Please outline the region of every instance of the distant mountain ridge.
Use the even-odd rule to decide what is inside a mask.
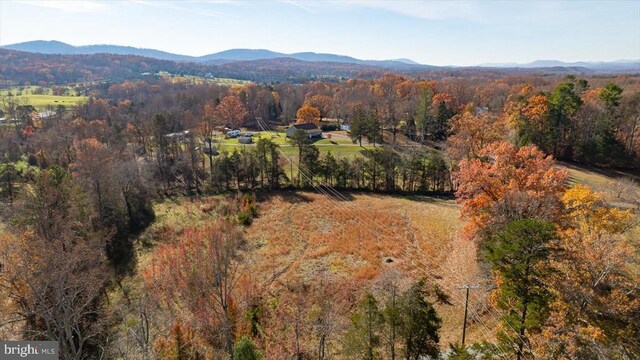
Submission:
[[[250,81],[263,78],[260,72],[268,69],[271,75],[270,79],[285,80],[292,78],[299,79],[306,77],[329,75],[334,76],[353,76],[359,72],[377,72],[392,71],[404,73],[413,76],[424,76],[424,71],[476,71],[473,69],[484,69],[491,71],[529,72],[534,71],[548,73],[640,73],[640,60],[622,60],[611,62],[565,62],[554,60],[538,60],[527,64],[505,63],[482,64],[477,66],[440,66],[424,65],[405,58],[386,60],[362,60],[348,56],[324,53],[304,52],[289,54],[263,49],[232,49],[197,57],[166,52],[158,50],[115,45],[97,45],[75,46],[58,41],[36,40],[22,43],[0,46],[0,50],[28,52],[37,55],[66,56],[89,56],[103,54],[141,57],[163,61],[168,61],[202,67],[212,66],[226,74],[237,76],[236,71],[241,71]]]
[[[477,65],[480,67],[505,68],[542,68],[563,67],[568,68],[577,67],[603,71],[606,70],[614,71],[631,70],[640,70],[640,60],[627,60],[605,61],[589,61],[567,62],[556,60],[537,60],[527,63],[488,63]]]
[[[293,53],[291,54],[276,52],[264,49],[232,49],[197,57],[166,52],[158,50],[115,45],[97,45],[75,46],[59,41],[36,40],[32,41],[2,46],[3,49],[49,54],[74,55],[83,54],[87,55],[105,53],[123,55],[135,55],[165,60],[202,63],[213,65],[219,65],[231,62],[243,61],[266,60],[280,58],[291,58],[297,60],[313,62],[333,62],[375,66],[393,69],[428,68],[434,68],[433,66],[423,65],[408,59],[386,60],[362,60],[348,56],[324,53],[306,52]]]

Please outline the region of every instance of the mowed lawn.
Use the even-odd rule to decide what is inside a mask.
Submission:
[[[226,151],[230,153],[235,150],[240,151],[244,149],[250,149],[254,147],[259,138],[266,138],[271,140],[280,146],[280,151],[284,156],[289,157],[297,156],[298,152],[297,147],[293,146],[292,141],[286,137],[284,131],[277,131],[273,132],[253,132],[253,144],[239,144],[237,138],[224,139],[221,135],[217,139],[220,145],[220,151]],[[351,158],[362,153],[367,150],[373,148],[373,146],[367,145],[362,146],[353,143],[350,139],[343,137],[332,137],[332,139],[326,138],[315,140],[311,143],[317,146],[321,157],[330,152],[338,158],[345,157]]]

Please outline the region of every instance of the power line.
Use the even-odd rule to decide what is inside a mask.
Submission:
[[[466,333],[467,319],[468,307],[469,293],[471,289],[477,289],[481,286],[479,284],[469,285],[471,284],[466,284],[456,287],[459,289],[466,289],[465,305],[464,310],[463,330],[462,334],[462,338],[461,342],[464,347]]]
[[[283,153],[281,154],[291,163],[292,167],[295,166],[302,176],[315,190],[324,195],[337,206],[338,202],[342,207],[355,208],[349,203],[349,199],[331,186],[319,183],[317,186],[313,174],[309,169],[305,169],[302,164],[295,165],[292,158]],[[353,217],[354,220],[364,223],[365,227],[379,243],[381,235],[373,230],[377,227],[381,229],[394,230],[377,221],[370,222],[366,219]],[[478,322],[485,328],[481,330],[485,340],[490,340],[487,336],[487,331],[491,331],[482,319],[480,314],[473,310],[474,314]],[[263,131],[276,134],[262,118],[257,118],[258,124]],[[496,344],[501,355],[505,356],[506,350],[498,344]],[[467,294],[465,302],[465,315],[468,310],[467,304],[468,302],[469,289],[467,289]],[[507,334],[510,343],[516,345],[514,339]],[[408,248],[404,247],[404,251],[409,259]],[[455,272],[455,274],[458,278],[462,278],[461,273]],[[479,285],[474,285],[469,288],[479,288]],[[466,330],[466,317],[463,331]],[[496,308],[494,311],[500,316]],[[290,175],[293,177],[293,173]]]

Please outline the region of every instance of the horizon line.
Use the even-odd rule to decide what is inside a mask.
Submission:
[[[214,52],[209,52],[202,55],[193,55],[177,53],[167,50],[162,50],[154,48],[140,47],[129,45],[102,43],[95,43],[84,45],[76,45],[63,41],[53,39],[49,40],[39,39],[34,39],[15,43],[5,44],[0,43],[0,48],[4,48],[10,46],[40,41],[45,42],[55,42],[71,46],[77,48],[95,46],[111,46],[126,47],[141,50],[149,50],[163,52],[172,55],[195,58],[195,59],[227,51],[236,50],[267,51],[287,55],[294,55],[304,53],[310,53],[322,55],[329,55],[349,57],[356,60],[363,61],[398,61],[402,59],[411,61],[419,65],[426,66],[453,67],[517,67],[523,65],[529,65],[536,62],[549,61],[554,61],[571,64],[572,63],[588,63],[592,64],[605,63],[640,62],[640,58],[636,59],[595,60],[563,60],[555,58],[548,59],[540,58],[524,62],[512,61],[486,61],[478,64],[468,65],[456,65],[452,64],[438,65],[427,63],[420,63],[408,57],[400,55],[391,59],[387,58],[383,59],[364,59],[349,55],[325,52],[307,51],[299,51],[290,53],[264,48],[255,48],[243,47],[231,48]],[[75,54],[59,54],[61,55],[77,55]],[[252,61],[250,60],[239,60],[242,61]],[[51,54],[57,54],[59,53],[48,53]]]

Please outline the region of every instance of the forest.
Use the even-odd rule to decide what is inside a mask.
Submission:
[[[121,82],[125,80],[144,79],[161,71],[179,75],[204,76],[211,73],[216,77],[246,80],[262,83],[278,83],[282,82],[301,84],[314,80],[335,82],[351,78],[370,79],[379,77],[390,71],[401,75],[417,78],[441,79],[452,77],[475,77],[497,79],[511,75],[599,74],[633,73],[634,69],[621,69],[604,72],[584,67],[560,66],[533,68],[438,67],[426,65],[407,66],[401,70],[385,65],[383,61],[378,65],[320,61],[305,61],[284,57],[280,58],[230,62],[222,64],[209,64],[193,62],[182,62],[132,55],[103,54],[79,55],[44,54],[3,49],[0,52],[0,73],[3,80],[23,85],[27,82],[35,85],[41,83],[55,85],[99,81]]]
[[[75,106],[49,106],[46,118],[18,95],[0,95],[3,119],[0,128],[0,338],[59,341],[62,359],[633,359],[640,356],[640,189],[637,184],[640,161],[640,75],[544,74],[462,70],[458,72],[400,73],[346,69],[332,80],[266,81],[232,86],[203,81],[171,81],[158,76],[139,78],[137,73],[163,71],[196,76],[213,68],[156,60],[143,66],[136,57],[101,55],[37,55],[1,50],[1,75],[46,87],[50,83],[87,82],[76,87],[88,99]],[[282,130],[294,123],[316,123],[326,134],[347,136],[355,151],[341,152],[345,145],[320,146],[300,132],[281,143]],[[468,341],[461,340],[463,301],[459,288],[472,272],[481,289],[471,295]],[[223,148],[220,133],[226,128],[269,134],[250,145]],[[213,75],[231,77],[237,74],[221,65]],[[446,256],[467,247],[464,260]],[[584,179],[593,172],[604,184]],[[91,65],[78,72],[75,60]]]

